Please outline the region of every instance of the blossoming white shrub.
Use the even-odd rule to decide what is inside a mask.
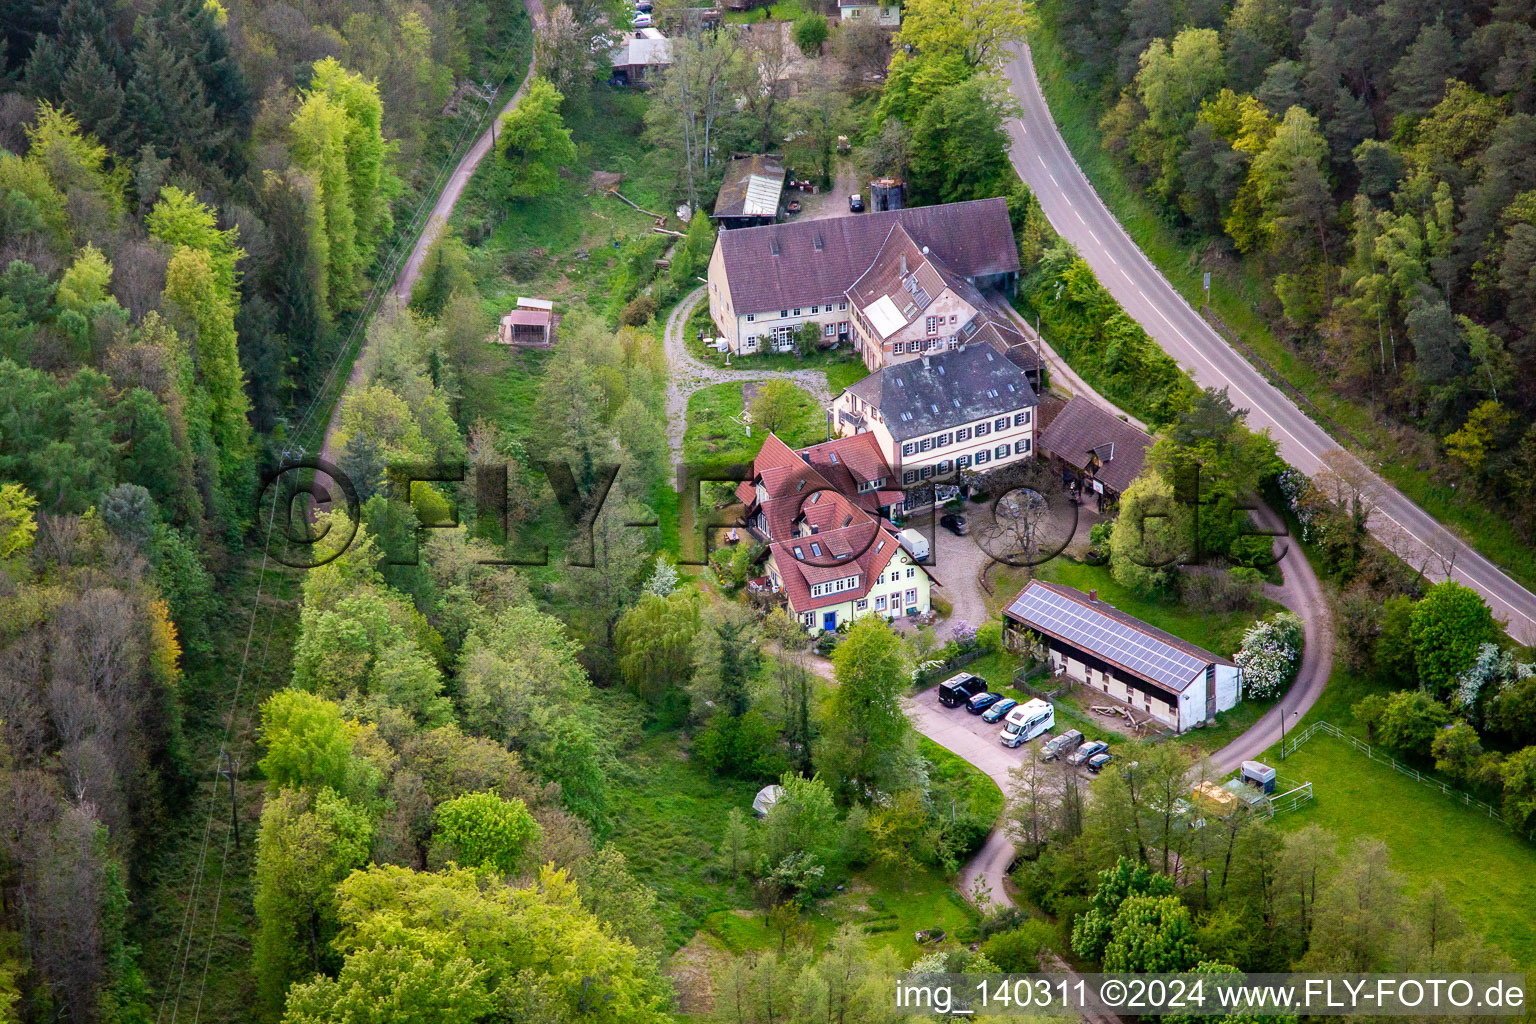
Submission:
[[[1289,612],[1280,612],[1265,620],[1256,621],[1244,634],[1241,648],[1234,656],[1235,663],[1243,670],[1245,693],[1254,699],[1271,699],[1279,696],[1294,678],[1299,665],[1303,642],[1303,628],[1300,618]]]

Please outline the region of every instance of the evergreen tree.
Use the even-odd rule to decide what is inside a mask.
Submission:
[[[68,63],[60,47],[56,45],[51,37],[43,36],[37,39],[23,71],[23,78],[31,95],[42,100],[57,102],[62,98],[62,90]]]
[[[217,115],[217,122],[226,128],[232,139],[244,139],[248,134],[253,115],[251,89],[231,51],[227,23],[227,14],[219,4],[210,0],[164,0],[156,16],[163,35],[177,52],[188,59],[202,82],[207,97]],[[238,147],[231,147],[228,156],[235,157],[239,152]]]
[[[154,144],[160,151],[179,154],[183,163],[217,162],[227,141],[227,129],[219,126],[213,109],[207,101],[203,85],[188,58],[177,53],[165,40],[156,24],[152,22],[146,27],[134,56],[135,71],[126,88],[129,119],[140,142]]]
[[[112,69],[99,55],[94,43],[87,38],[78,49],[61,84],[61,92],[65,104],[78,119],[83,127],[112,148],[116,148],[121,142],[125,128],[122,117],[125,103],[125,94]]]
[[[92,47],[118,82],[131,71],[131,64],[114,30],[111,19],[117,6],[116,0],[65,0],[59,10],[58,27],[55,37],[67,55],[88,46]]]

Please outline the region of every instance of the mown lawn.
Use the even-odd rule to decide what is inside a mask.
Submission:
[[[1342,741],[1320,732],[1284,761],[1267,760],[1289,778],[1312,782],[1316,801],[1299,811],[1275,818],[1277,826],[1291,830],[1313,821],[1338,836],[1342,848],[1359,837],[1379,838],[1388,845],[1392,868],[1404,876],[1414,891],[1439,878],[1471,927],[1511,955],[1524,968],[1536,967],[1536,919],[1530,911],[1536,906],[1536,849],[1478,812],[1361,754]]]
[[[690,396],[687,409],[687,428],[684,440],[684,459],[691,463],[743,464],[751,462],[761,447],[767,433],[754,424],[750,436],[740,420],[743,413],[743,382],[732,381],[703,388]],[[825,411],[809,394],[796,387],[799,400],[791,423],[777,431],[779,438],[792,447],[800,447],[824,440],[826,433]]]
[[[1245,264],[1230,264],[1212,275],[1211,306],[1215,313],[1287,382],[1368,448],[1365,454],[1378,471],[1435,518],[1460,531],[1464,539],[1528,586],[1536,586],[1536,550],[1523,543],[1511,523],[1472,488],[1454,488],[1453,479],[1431,456],[1417,455],[1383,428],[1380,416],[1366,405],[1353,402],[1333,391],[1326,373],[1308,364],[1272,334],[1258,310],[1269,298],[1266,283]],[[1100,196],[1131,237],[1189,303],[1198,308],[1204,300],[1201,257],[1206,247],[1185,242],[1104,150],[1099,125],[1102,108],[1072,74],[1046,16],[1031,34],[1033,61],[1051,112],[1072,154]],[[1427,450],[1434,439],[1419,438]]]

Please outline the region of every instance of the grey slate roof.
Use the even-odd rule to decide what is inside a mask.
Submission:
[[[887,429],[897,442],[993,416],[1035,406],[1038,400],[1023,371],[989,344],[978,344],[936,353],[929,357],[891,364],[851,385],[848,390],[866,403],[879,409]]]
[[[1228,660],[1156,628],[1071,587],[1036,580],[1028,584],[1007,607],[1004,614],[1029,628],[1044,632],[1170,690],[1181,692],[1191,683],[1202,677],[1208,664],[1232,665]]]
[[[1006,199],[993,199],[791,222],[721,232],[718,240],[735,310],[745,314],[842,300],[848,288],[870,268],[894,226],[900,223],[917,243],[925,245],[956,274],[970,279],[1014,272],[1019,270],[1018,252],[1008,217]]]

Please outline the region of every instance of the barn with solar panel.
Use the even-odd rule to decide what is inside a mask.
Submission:
[[[1234,706],[1241,696],[1241,670],[1231,661],[1156,628],[1099,600],[1095,592],[1084,593],[1071,587],[1036,580],[1028,584],[1003,611],[1007,629],[1027,629],[1044,637],[1056,670],[1181,732]]]

